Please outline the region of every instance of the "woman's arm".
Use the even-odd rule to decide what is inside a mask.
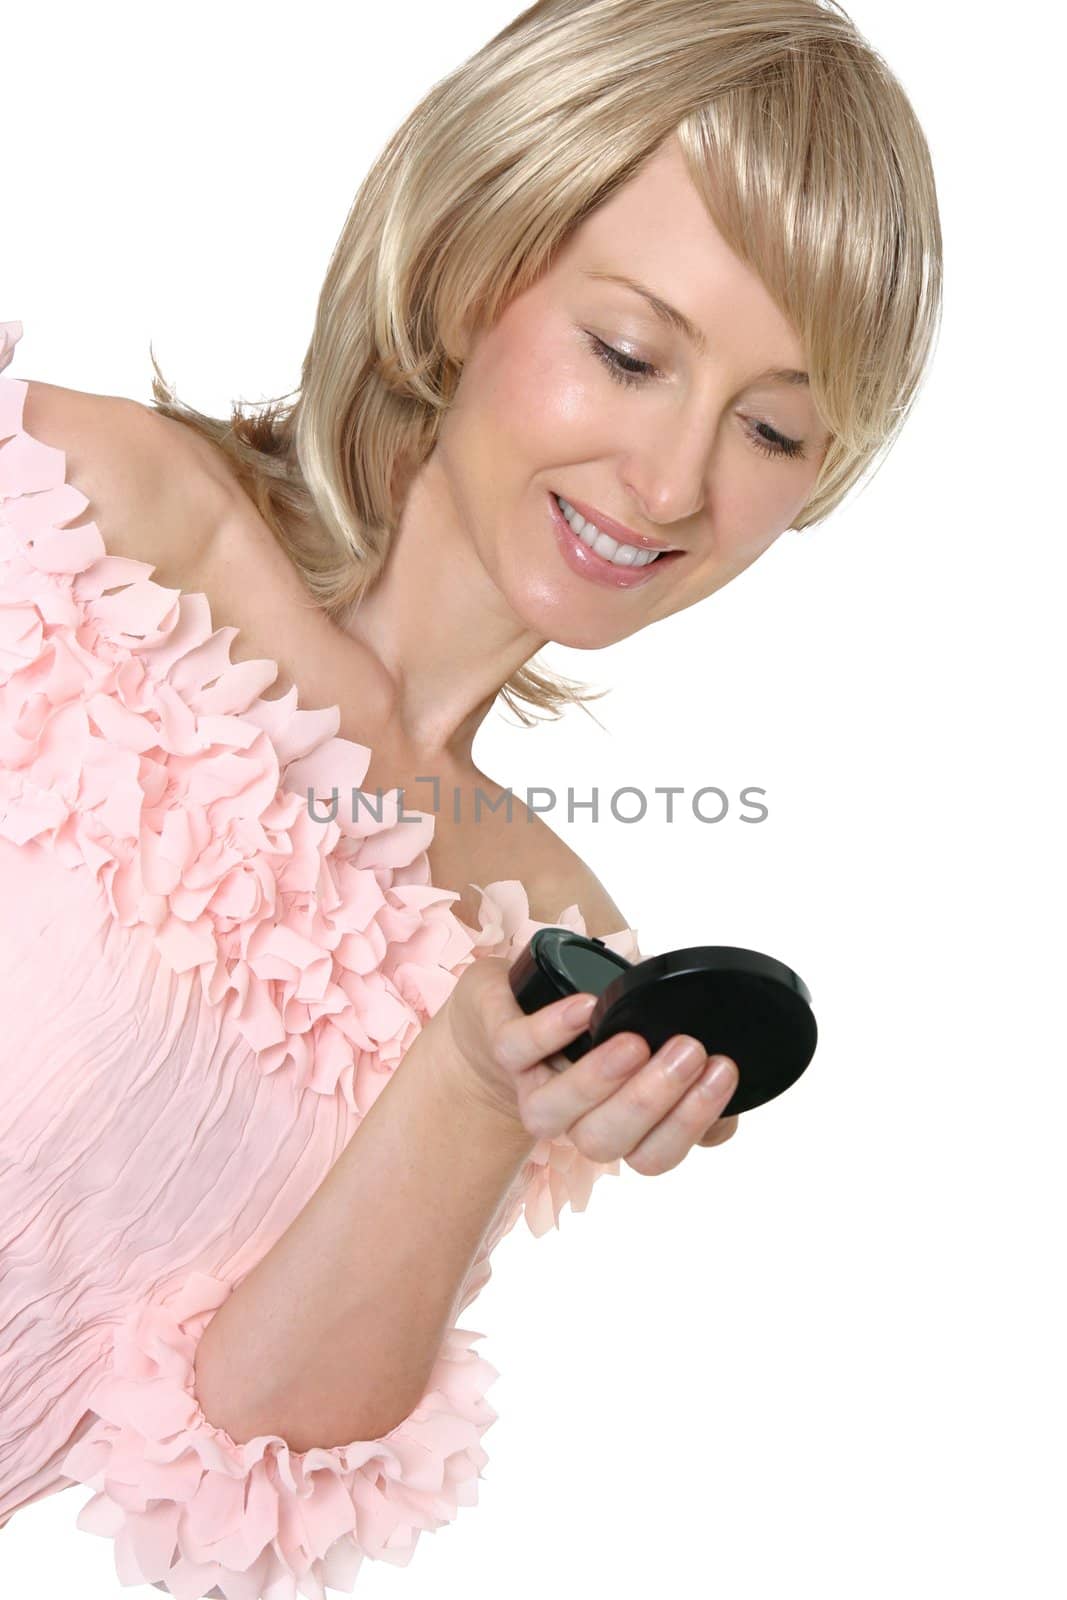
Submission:
[[[289,1228],[221,1306],[201,1337],[195,1359],[195,1389],[204,1416],[240,1444],[265,1433],[279,1435],[296,1451],[379,1438],[405,1420],[422,1396],[447,1331],[453,1325],[467,1275],[496,1212],[537,1140],[510,1116],[474,1093],[468,1067],[443,1048],[443,1030],[428,1023],[405,1055],[329,1174]],[[590,934],[612,933],[627,923],[588,867],[575,856],[545,895],[557,912],[573,903],[582,908]]]
[[[381,1437],[403,1421],[422,1397],[473,1260],[495,1212],[533,1147],[534,1139],[470,1095],[460,1074],[435,1055],[435,1038],[425,1032],[416,1038],[323,1183],[286,1231],[220,1308],[200,1339],[195,1368],[197,1396],[206,1418],[241,1444],[263,1433],[280,1435],[295,1452]]]

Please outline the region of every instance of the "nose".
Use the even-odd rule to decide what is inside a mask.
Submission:
[[[647,521],[664,527],[696,516],[703,510],[706,500],[713,441],[706,414],[682,417],[675,412],[656,426],[646,426],[624,464],[623,482]]]

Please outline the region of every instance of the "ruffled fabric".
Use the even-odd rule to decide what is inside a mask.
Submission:
[[[231,1291],[229,1284],[197,1272],[170,1299],[137,1309],[115,1333],[113,1371],[97,1385],[89,1401],[100,1419],[60,1464],[64,1474],[97,1490],[77,1516],[80,1530],[113,1537],[120,1584],[154,1583],[181,1600],[220,1593],[228,1600],[326,1600],[326,1586],[349,1593],[365,1556],[407,1566],[419,1535],[455,1519],[459,1507],[477,1504],[478,1480],[488,1459],[479,1439],[498,1415],[483,1396],[499,1374],[470,1348],[483,1335],[454,1329],[447,1334],[422,1401],[399,1426],[380,1439],[295,1453],[280,1436],[260,1436],[242,1445],[206,1420],[194,1394],[195,1350],[204,1330]]]
[[[90,503],[66,478],[66,457],[22,428],[27,383],[0,377],[0,841],[50,855],[94,885],[94,910],[143,942],[241,1037],[251,1071],[312,1100],[332,1149],[350,1134],[469,962],[485,955],[515,958],[538,929],[522,882],[508,879],[479,888],[478,928],[468,928],[451,909],[461,895],[432,884],[427,851],[436,819],[402,820],[400,791],[353,806],[372,752],[337,735],[340,707],[299,710],[295,688],[279,701],[260,697],[278,675],[274,661],[231,662],[235,628],[214,629],[206,597],[154,584],[150,564],[109,556],[95,521],[71,528]],[[483,1335],[450,1329],[419,1407],[385,1438],[296,1453],[274,1435],[239,1444],[204,1418],[193,1387],[196,1343],[233,1285],[221,1262],[266,1251],[272,1240],[226,1216],[211,1219],[212,1250],[183,1230],[180,1290],[161,1294],[158,1241],[121,1226],[124,1248],[92,1282],[78,1284],[85,1256],[61,1264],[51,1239],[65,1237],[60,1196],[47,1195],[48,1219],[12,1217],[20,1239],[19,1361],[41,1375],[33,1393],[21,1397],[40,1437],[6,1449],[5,1505],[40,1497],[58,1460],[57,1489],[78,1481],[94,1489],[77,1526],[114,1537],[120,1582],[152,1582],[183,1600],[222,1595],[227,1600],[325,1600],[324,1585],[349,1590],[365,1554],[406,1565],[419,1532],[438,1527],[474,1501],[485,1460],[480,1437],[497,1415],[483,1397],[498,1373],[470,1348]],[[499,1208],[463,1289],[463,1309],[488,1278],[490,1252],[522,1213],[535,1237],[558,1225],[563,1205],[582,1211],[598,1178],[621,1164],[590,1162],[563,1136],[538,1142]],[[77,1194],[109,1197],[124,1166],[121,1142],[78,1153]],[[630,960],[641,960],[635,930],[620,929],[603,942]],[[0,322],[0,374],[7,367],[23,326]],[[51,1306],[42,1332],[23,1329],[26,1304]],[[49,1423],[45,1373],[71,1417]],[[570,905],[553,925],[587,932],[579,906]],[[257,1112],[262,1149],[276,1144],[268,1113]],[[278,1185],[307,1182],[296,1170],[272,1172]],[[275,1225],[256,1196],[260,1229]]]
[[[537,928],[557,925],[587,932],[579,906],[566,907],[554,925],[531,920],[526,890],[517,879],[478,887],[480,930],[468,929],[450,907],[462,894],[432,884],[427,851],[436,824],[433,814],[406,812],[398,789],[350,805],[371,761],[370,749],[337,735],[340,708],[299,709],[295,687],[278,700],[261,698],[279,671],[274,660],[230,661],[233,627],[213,628],[207,597],[156,585],[147,563],[109,555],[95,521],[69,528],[90,503],[66,478],[66,454],[34,438],[21,426],[27,383],[0,377],[0,833],[18,845],[33,839],[104,886],[117,923],[150,925],[159,957],[175,974],[194,969],[209,1003],[228,1006],[261,1071],[293,1071],[301,1087],[326,1096],[341,1093],[350,1110],[364,1114],[426,1021],[436,1013],[471,960],[483,955],[517,956]],[[526,1219],[535,1236],[558,1224],[563,1203],[582,1211],[597,1177],[620,1172],[619,1163],[591,1163],[562,1136],[537,1143],[521,1179]],[[18,321],[0,323],[0,373],[6,368],[24,329]],[[629,960],[641,960],[635,929],[623,928],[603,941]]]
[[[65,456],[22,430],[25,383],[5,381],[0,399],[3,607],[0,611],[0,832],[17,844],[36,839],[101,882],[120,926],[151,925],[159,956],[177,974],[194,968],[210,1004],[230,1003],[236,1024],[264,1074],[287,1068],[309,1089],[331,1096],[340,1088],[355,1110],[361,1074],[395,1065],[471,959],[472,938],[449,908],[458,894],[431,885],[426,854],[435,818],[398,822],[403,797],[396,790],[357,808],[345,802],[361,784],[372,755],[368,748],[335,736],[340,709],[299,710],[295,689],[276,701],[259,696],[278,674],[274,661],[230,662],[233,628],[213,630],[206,598],[154,584],[149,564],[108,555],[96,523],[66,527],[89,503],[65,478]],[[10,360],[13,324],[6,324],[0,371]]]

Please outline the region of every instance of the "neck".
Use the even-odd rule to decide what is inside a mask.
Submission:
[[[381,667],[384,709],[391,738],[433,771],[433,761],[449,769],[470,766],[474,738],[506,681],[547,642],[523,626],[486,569],[450,498],[432,456],[413,480],[383,570],[370,591],[361,596],[344,624],[344,632],[367,648]]]

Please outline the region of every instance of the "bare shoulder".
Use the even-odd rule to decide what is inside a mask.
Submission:
[[[604,937],[618,932],[631,926],[602,883],[586,862],[553,832],[554,844],[548,876],[542,874],[541,889],[545,904],[554,908],[548,915],[555,916],[572,905],[577,905],[583,916],[589,937]],[[535,920],[546,920],[531,910]]]
[[[462,864],[446,855],[441,865],[440,882],[457,882],[471,876],[484,883],[518,878],[526,889],[531,919],[552,925],[561,912],[577,904],[590,936],[603,937],[631,926],[591,868],[538,813],[528,813],[520,801],[518,807],[503,803],[515,793],[475,765],[471,771],[479,789],[492,803],[495,811],[505,810],[508,822],[495,832],[484,822],[480,837],[489,836],[487,846],[471,860],[469,851],[464,850]],[[461,917],[465,908],[456,908]]]
[[[158,569],[157,582],[180,586],[206,548],[214,525],[219,490],[207,474],[197,469],[196,455],[185,429],[145,405],[126,397],[96,394],[29,379],[23,414],[23,427],[35,438],[66,453],[66,478],[90,502],[76,523],[95,521],[110,554],[148,562]]]

